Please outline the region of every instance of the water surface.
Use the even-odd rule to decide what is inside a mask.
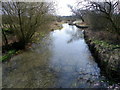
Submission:
[[[50,36],[52,40],[52,44],[53,45],[49,46],[52,53],[52,55],[50,59],[50,67],[56,72],[58,72],[58,76],[57,85],[59,87],[83,87],[81,88],[88,87],[96,87],[97,84],[99,88],[100,86],[101,88],[101,82],[100,82],[102,78],[101,78],[100,74],[100,70],[98,66],[94,60],[88,48],[87,44],[86,44],[84,39],[83,30],[78,29],[76,26],[71,26],[67,24],[63,24],[63,29],[61,30],[56,30],[53,32],[51,32]]]
[[[10,62],[7,62],[3,64],[3,87],[22,88],[38,88],[42,87],[49,88],[53,87],[62,88],[92,88],[107,87],[108,85],[107,83],[103,82],[106,79],[100,74],[100,70],[97,64],[94,60],[90,52],[86,43],[85,44],[84,36],[81,30],[74,26],[71,26],[67,24],[63,24],[63,28],[61,30],[57,30],[50,32],[50,34],[43,39],[43,41],[36,44],[33,44],[31,49],[26,51],[23,53],[12,58]]]

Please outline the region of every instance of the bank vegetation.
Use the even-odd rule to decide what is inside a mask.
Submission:
[[[10,55],[9,52],[13,52],[17,50],[24,49],[25,49],[26,45],[33,42],[37,37],[35,36],[39,36],[38,39],[41,36],[45,36],[43,35],[48,31],[50,24],[54,19],[53,15],[52,14],[54,11],[54,4],[50,2],[14,2],[10,1],[12,2],[2,2],[2,22],[1,26],[2,30],[2,46],[1,44],[3,55],[7,53],[9,53],[6,55]],[[8,56],[3,56],[2,61],[5,58],[10,57]]]
[[[104,0],[100,2],[101,1],[96,2],[93,0],[88,0],[85,2],[78,2],[77,6],[73,7],[74,6],[68,6],[70,7],[72,12],[82,20],[82,23],[80,24],[86,24],[90,27],[89,28],[85,30],[85,37],[86,41],[88,44],[93,55],[101,68],[107,76],[111,80],[119,82],[120,80],[120,53],[119,55],[120,51],[120,1],[118,0]],[[86,3],[85,4],[85,5],[82,4]],[[84,7],[81,7],[82,6]]]

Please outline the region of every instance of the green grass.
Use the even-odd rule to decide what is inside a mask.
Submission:
[[[1,28],[5,31],[10,31],[10,29],[8,28]]]
[[[103,47],[108,48],[112,48],[110,49],[116,48],[120,48],[120,45],[117,45],[111,44],[107,42],[98,40],[93,40],[93,44],[94,43]]]
[[[0,57],[0,61],[4,62],[5,61],[9,60],[10,59],[12,55],[16,53],[16,50],[11,50],[9,51],[4,55]]]

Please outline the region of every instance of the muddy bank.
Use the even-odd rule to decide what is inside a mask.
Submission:
[[[100,67],[102,72],[100,72],[104,74],[108,77],[107,78],[111,80],[119,83],[120,79],[120,49],[119,45],[112,45],[105,42],[104,41],[96,40],[96,38],[94,38],[94,36],[89,35],[89,31],[86,30],[85,32],[85,36],[84,36],[87,43],[92,54],[95,58],[97,63],[98,63]]]

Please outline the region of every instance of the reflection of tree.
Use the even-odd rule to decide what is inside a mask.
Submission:
[[[80,38],[82,39],[83,38],[83,34],[81,30],[77,30],[77,28],[76,28],[72,26],[72,27],[69,28],[73,30],[66,30],[66,33],[70,35],[70,39],[66,42],[68,43],[72,43],[71,42],[81,39]]]

